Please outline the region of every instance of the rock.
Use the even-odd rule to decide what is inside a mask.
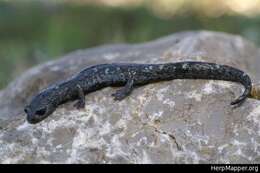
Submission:
[[[212,62],[230,65],[242,69],[251,75],[254,82],[259,80],[260,72],[258,68],[260,51],[253,44],[238,36],[221,33],[204,31],[179,33],[147,43],[130,45],[125,44],[105,46],[89,49],[76,51],[61,58],[33,68],[23,74],[14,81],[5,89],[0,92],[0,126],[1,130],[0,139],[0,163],[7,163],[260,163],[260,101],[249,99],[240,107],[232,108],[229,103],[242,92],[242,85],[230,82],[206,80],[176,80],[151,84],[137,88],[129,97],[116,103],[110,95],[117,89],[109,87],[86,95],[86,108],[80,111],[73,108],[73,103],[67,103],[60,107],[49,117],[40,123],[32,126],[26,122],[22,107],[30,101],[31,97],[41,89],[53,82],[65,79],[83,68],[94,64],[116,62],[152,63],[175,62],[186,60],[194,60]]]

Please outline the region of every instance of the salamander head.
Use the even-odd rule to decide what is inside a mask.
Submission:
[[[45,90],[37,95],[33,98],[29,105],[25,106],[24,110],[27,115],[27,121],[32,124],[35,124],[41,121],[46,118],[55,111],[56,107],[55,100],[52,100],[53,96],[53,91],[49,90]]]

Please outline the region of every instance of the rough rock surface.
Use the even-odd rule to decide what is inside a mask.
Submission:
[[[241,106],[237,108],[232,108],[229,102],[242,92],[242,85],[230,82],[206,80],[177,80],[157,83],[140,87],[134,90],[131,96],[120,102],[115,102],[110,95],[117,89],[110,87],[97,91],[86,96],[86,108],[80,111],[73,108],[72,103],[67,103],[57,109],[55,113],[41,123],[34,125],[29,125],[25,120],[23,106],[31,99],[32,95],[54,81],[61,80],[79,71],[86,66],[100,63],[119,62],[152,63],[175,62],[186,60],[194,60],[212,62],[231,65],[244,70],[251,75],[254,81],[260,80],[260,72],[255,65],[260,64],[260,51],[251,43],[238,36],[206,31],[179,33],[147,43],[131,45],[126,44],[105,46],[84,50],[80,50],[67,55],[56,61],[49,62],[31,69],[23,74],[6,88],[0,92],[0,163],[7,163],[260,163],[260,101],[249,99]]]

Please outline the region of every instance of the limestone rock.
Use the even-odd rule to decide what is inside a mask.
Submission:
[[[80,111],[73,108],[73,103],[67,103],[60,107],[49,117],[40,123],[32,126],[26,122],[23,107],[35,93],[55,81],[63,80],[84,68],[94,64],[116,62],[153,63],[174,62],[192,60],[212,62],[230,65],[242,69],[252,76],[253,81],[259,80],[260,72],[258,67],[260,52],[254,45],[238,36],[206,31],[179,33],[147,43],[130,45],[126,44],[105,46],[89,49],[76,51],[61,58],[33,68],[24,73],[14,81],[5,89],[0,92],[0,163],[7,163],[260,163],[260,101],[249,99],[240,107],[232,108],[229,103],[242,92],[242,85],[230,82],[206,80],[176,80],[151,84],[137,88],[129,97],[120,102],[116,101],[110,96],[117,88],[108,87],[87,95],[85,109]]]

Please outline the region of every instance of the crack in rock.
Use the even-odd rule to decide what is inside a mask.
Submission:
[[[148,126],[154,128],[154,131],[157,133],[169,136],[170,138],[171,139],[172,139],[177,148],[178,151],[183,151],[182,147],[181,146],[174,135],[165,131],[164,131],[153,125],[147,123],[143,123],[143,126]]]

